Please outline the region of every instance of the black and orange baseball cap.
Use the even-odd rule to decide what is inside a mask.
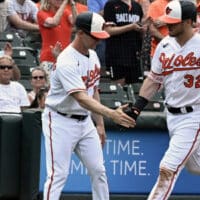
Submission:
[[[197,12],[195,4],[193,2],[187,1],[172,0],[172,1],[168,3],[165,9],[165,13],[163,16],[159,17],[159,19],[167,24],[173,24],[182,22],[183,20],[190,19],[195,22],[196,22]]]
[[[98,39],[105,39],[110,37],[109,33],[104,30],[103,30],[105,22],[105,21],[102,16],[96,13],[92,12],[84,12],[80,14],[76,17],[75,25],[77,28],[82,30],[93,37],[94,37]]]

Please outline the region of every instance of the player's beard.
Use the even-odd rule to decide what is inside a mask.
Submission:
[[[178,37],[184,33],[184,29],[182,25],[181,24],[179,25],[168,25],[169,36],[170,35],[172,37]],[[178,27],[179,26],[181,27]]]

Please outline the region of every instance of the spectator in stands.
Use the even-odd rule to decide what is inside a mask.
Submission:
[[[7,15],[7,10],[8,4],[7,0],[0,0],[0,33],[4,32],[8,24],[7,17],[8,13]]]
[[[75,8],[76,8],[77,15],[80,13],[87,11],[88,11],[88,7],[85,2],[84,0],[74,0],[75,4]],[[75,36],[75,31],[76,31],[74,26],[73,25],[72,29],[71,42],[74,38]],[[71,10],[70,6],[69,5],[71,4],[68,4],[67,7],[67,9]]]
[[[72,25],[73,24],[76,17],[76,11],[75,2],[72,0],[65,0],[61,1],[53,0],[43,0],[41,3],[39,13],[38,11],[37,17],[40,31],[42,39],[42,46],[40,54],[40,62],[41,62],[40,66],[46,70],[48,74],[49,74],[56,59],[54,55],[52,54],[52,50],[55,45],[59,43],[60,45],[60,50],[61,50],[67,46],[71,41],[71,37]],[[72,10],[72,12],[65,8],[68,4],[69,3]]]
[[[36,97],[36,95],[40,89],[41,88],[45,88],[43,87],[47,86],[47,76],[46,72],[43,68],[39,67],[37,67],[33,69],[31,73],[31,83],[33,90],[28,93],[28,97],[31,104],[32,103]]]
[[[150,29],[150,33],[152,37],[151,44],[151,57],[153,57],[154,53],[158,43],[167,35],[168,35],[168,29],[165,23],[159,20],[159,17],[163,15],[165,10],[165,8],[167,4],[170,0],[154,0],[150,5],[148,11],[148,17],[151,17],[152,21],[152,22],[149,27]]]
[[[147,30],[144,35],[142,43],[141,55],[140,56],[141,66],[141,70],[144,76],[149,72],[151,64],[151,59],[150,55],[151,49],[151,35],[149,30],[149,26],[148,26]],[[148,14],[148,12],[149,6],[152,1],[153,0],[135,0],[141,5],[143,12],[143,22],[144,20],[146,24],[150,24],[151,21],[147,14]]]
[[[47,87],[41,87],[37,93],[34,100],[32,102],[30,106],[30,108],[37,108],[44,109],[45,105],[45,101],[49,88]]]
[[[0,56],[7,55],[11,57],[12,57],[13,51],[11,43],[7,42],[4,46],[4,48],[5,49],[1,50]],[[21,77],[21,73],[17,65],[14,64],[13,66],[13,70],[11,71],[13,71],[13,75],[12,80],[15,81],[19,81]]]
[[[136,2],[137,2],[141,5],[143,12],[143,20],[145,20],[149,17],[147,15],[149,6],[151,2],[149,1],[151,0],[136,0]]]
[[[87,0],[87,2],[88,10],[94,12],[101,14],[103,16],[104,7],[105,3],[109,0]]]
[[[30,105],[25,88],[19,83],[14,81],[11,81],[13,74],[13,67],[14,63],[13,59],[9,56],[8,55],[4,55],[0,57],[0,112],[6,112],[17,113],[21,113],[22,109],[29,106]]]
[[[106,40],[106,49],[105,53],[106,61],[106,68],[110,71],[112,80],[122,85],[132,83],[139,82],[139,77],[142,77],[140,62],[140,54],[142,43],[142,36],[145,31],[145,26],[141,26],[140,24],[143,17],[143,13],[142,8],[140,4],[134,1],[128,0],[110,0],[105,4],[104,11],[104,17],[106,22],[112,21],[112,22],[116,23],[116,26],[108,26],[104,29],[112,36]]]
[[[38,11],[38,9],[35,3],[30,0],[8,0],[8,18],[9,24],[7,28],[7,30],[14,32],[17,32],[21,38],[25,38],[26,35],[28,31],[38,31],[39,29],[38,25],[37,24],[36,16]]]
[[[87,4],[88,8],[89,11],[98,13],[103,16],[104,6],[107,1],[108,0],[87,0]],[[96,48],[96,52],[99,58],[101,66],[102,74],[104,74],[105,70],[105,65],[106,67],[105,60],[105,40],[101,40],[97,45]]]

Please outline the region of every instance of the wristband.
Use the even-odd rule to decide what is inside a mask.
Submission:
[[[148,100],[145,98],[141,96],[138,96],[138,97],[134,105],[132,106],[136,108],[141,112],[145,107],[148,103]]]

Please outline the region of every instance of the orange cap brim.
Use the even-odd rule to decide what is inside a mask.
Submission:
[[[167,24],[174,24],[182,22],[181,21],[181,19],[173,18],[166,15],[164,15],[158,18],[160,19],[158,20],[162,21]]]
[[[106,39],[110,37],[110,34],[105,31],[100,31],[102,32],[91,32],[90,34],[94,37],[100,39]]]

